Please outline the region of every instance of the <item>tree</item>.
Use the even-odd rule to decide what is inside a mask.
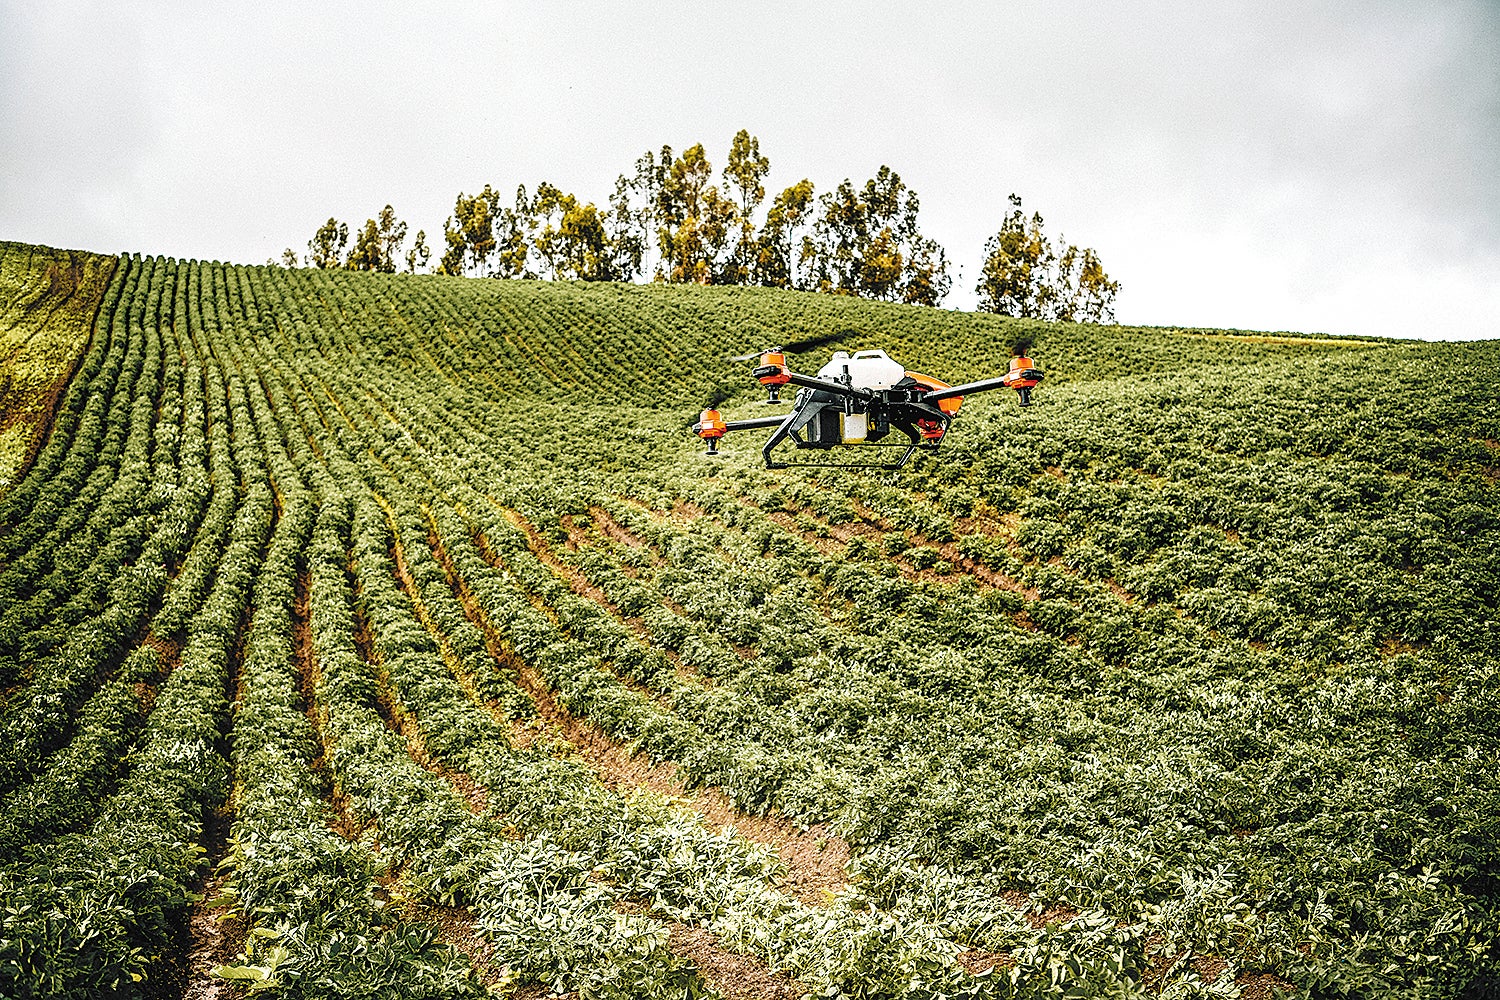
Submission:
[[[733,201],[723,196],[709,182],[714,172],[701,144],[695,144],[673,161],[665,176],[659,203],[657,239],[662,255],[657,277],[674,282],[723,283],[732,271],[724,252],[737,228],[738,211]]]
[[[308,242],[309,253],[308,262],[311,266],[322,269],[332,269],[344,267],[343,251],[348,239],[348,226],[331,217],[328,221],[316,231],[313,239]]]
[[[401,248],[406,238],[407,224],[397,218],[391,205],[387,204],[381,211],[377,218],[379,270],[385,273],[394,273],[397,268],[396,262]]]
[[[500,209],[498,193],[487,183],[481,192],[471,197],[461,193],[456,197],[454,213],[444,224],[445,250],[440,260],[439,271],[444,274],[463,275],[472,270],[483,276],[491,255],[500,250],[500,272],[504,276],[514,276],[506,272],[513,263],[518,229],[512,211]]]
[[[419,268],[425,268],[431,256],[431,251],[426,244],[425,231],[418,230],[411,248],[406,255],[407,272],[416,273]]]
[[[822,197],[811,235],[804,239],[802,258],[810,264],[808,283],[814,289],[830,293],[936,306],[951,287],[945,252],[938,244],[920,233],[917,219],[920,205],[918,196],[886,165],[860,189],[856,189],[848,179]]]
[[[544,180],[538,187],[524,214],[531,235],[531,246],[543,269],[539,276],[552,281],[561,277],[569,259],[577,262],[602,243],[602,227],[591,225],[596,219],[586,222],[578,218],[579,212],[575,197],[563,192]],[[571,212],[571,234],[565,236],[563,232],[565,221]],[[577,248],[564,246],[571,239],[579,240]]]
[[[726,190],[732,189],[738,192],[738,230],[732,259],[726,271],[727,283],[746,284],[751,282],[758,254],[756,244],[753,214],[765,197],[765,189],[762,182],[770,167],[769,159],[760,154],[758,140],[742,128],[733,139],[723,177]]]
[[[527,199],[525,185],[518,185],[513,207],[500,208],[496,197],[492,227],[495,243],[496,266],[491,273],[492,277],[513,279],[534,276],[527,268],[529,252],[528,238],[529,234],[524,216]]]
[[[590,281],[630,281],[639,272],[641,251],[629,205],[629,181],[623,176],[618,179],[615,192],[608,209],[602,210],[592,203],[583,204],[574,196],[547,182],[539,184],[535,197],[519,211],[530,237],[531,246],[542,270],[541,276],[553,279],[576,279]]]
[[[804,288],[799,276],[800,249],[799,232],[808,219],[814,196],[814,186],[809,180],[805,179],[785,189],[774,199],[756,243],[756,254],[753,279],[762,286],[782,288]]]
[[[455,276],[464,275],[464,265],[468,248],[461,229],[455,227],[453,217],[444,222],[444,251],[440,258],[437,273]]]
[[[374,219],[369,219],[356,235],[355,243],[346,265],[352,270],[374,271],[393,274],[397,268],[397,257],[406,237],[407,225],[396,217],[392,206],[386,205]]]
[[[379,235],[376,220],[370,219],[355,235],[355,241],[346,263],[348,269],[363,271],[380,271],[380,258]]]
[[[1012,208],[998,232],[986,242],[981,277],[977,287],[980,309],[1004,315],[1076,322],[1113,322],[1113,301],[1121,285],[1107,276],[1094,250],[1073,246],[1060,237],[1055,245],[1046,237],[1043,218],[1035,212],[1028,221],[1023,212],[1021,198],[1013,192],[1009,198]]]
[[[288,268],[295,268],[299,266],[299,261],[296,253],[293,249],[288,247],[283,250],[281,257],[281,266]]]
[[[1110,279],[1093,249],[1086,248],[1081,251],[1070,244],[1060,260],[1061,292],[1057,319],[1074,322],[1114,323],[1114,300],[1120,289],[1120,282]]]
[[[662,278],[659,264],[653,265],[649,259],[649,253],[665,214],[665,193],[666,179],[673,161],[671,146],[664,145],[657,156],[648,150],[639,157],[634,166],[634,175],[629,181],[629,193],[639,196],[639,205],[629,212],[634,224],[634,231],[638,231],[642,255],[642,266],[650,273]]]
[[[633,281],[642,271],[646,241],[637,235],[630,197],[632,187],[630,179],[622,174],[617,179],[615,189],[610,199],[609,209],[605,222],[612,250],[613,274],[608,280]]]

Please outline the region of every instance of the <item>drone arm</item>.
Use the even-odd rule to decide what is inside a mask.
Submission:
[[[786,418],[783,414],[767,417],[742,420],[734,420],[725,422],[724,430],[727,432],[734,431],[769,428],[778,426],[784,422]]]
[[[1045,376],[1028,357],[1018,356],[1011,359],[1009,371],[1006,375],[942,389],[927,393],[925,399],[932,402],[1003,388],[1010,388],[1019,392],[1021,405],[1025,406],[1030,404],[1030,390],[1041,382]]]
[[[786,379],[782,384],[788,384],[803,388],[818,390],[836,395],[867,400],[873,399],[875,394],[868,390],[844,385],[843,383],[819,377],[802,375],[780,365],[780,375]],[[757,374],[768,369],[756,369]]]
[[[921,397],[924,402],[934,403],[946,399],[974,394],[982,392],[1011,387],[1006,376],[1002,376],[928,392]]]

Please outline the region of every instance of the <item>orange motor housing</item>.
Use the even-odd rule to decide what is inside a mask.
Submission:
[[[1009,371],[1004,378],[1004,385],[1017,391],[1020,405],[1024,407],[1031,405],[1031,390],[1039,384],[1045,375],[1035,367],[1034,362],[1028,357],[1022,355],[1011,358]]]
[[[706,409],[701,413],[699,421],[693,425],[694,432],[701,438],[708,440],[715,440],[724,436],[726,432],[726,424],[718,410],[714,409]]]
[[[773,368],[776,370],[759,375],[759,382],[763,385],[784,385],[791,380],[786,368],[786,359],[783,352],[764,352],[760,359],[760,365],[757,369],[758,373],[768,368]]]
[[[1042,379],[1034,363],[1029,357],[1019,356],[1011,358],[1008,373],[1005,378],[1006,384],[1012,388],[1032,388],[1038,385]]]

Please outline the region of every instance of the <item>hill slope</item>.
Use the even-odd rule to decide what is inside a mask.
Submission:
[[[727,995],[934,996],[1177,991],[1289,984],[1317,995],[1458,996],[1494,986],[1500,637],[1495,624],[1500,345],[1426,344],[1053,325],[769,290],[512,282],[315,272],[128,257],[114,268],[83,357],[30,472],[0,502],[0,817],[0,982],[15,995],[90,995],[140,976],[157,995],[223,961],[300,993],[391,989],[466,995],[484,974],[605,996],[681,995],[706,983]],[[773,343],[834,334],[820,351],[881,346],[906,365],[956,381],[992,373],[1023,335],[1050,376],[1030,411],[994,396],[970,401],[939,458],[892,477],[758,469],[758,442],[731,437],[720,461],[704,460],[686,425],[706,398],[731,390],[730,415],[762,414],[745,372],[720,359]],[[238,914],[227,941],[206,931],[212,913]]]

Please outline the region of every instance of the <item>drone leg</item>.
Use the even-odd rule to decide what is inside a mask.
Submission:
[[[779,463],[775,463],[771,456],[773,449],[791,434],[791,425],[800,412],[794,408],[786,417],[776,429],[763,447],[762,452],[767,468],[774,468],[781,467]]]
[[[718,451],[717,446],[718,442],[718,438],[708,438],[707,441],[709,455],[717,455]]]

